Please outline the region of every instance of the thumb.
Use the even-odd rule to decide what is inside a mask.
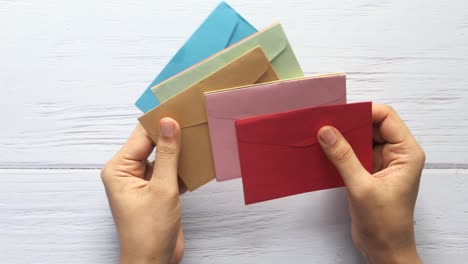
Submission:
[[[177,171],[180,148],[180,133],[180,128],[177,122],[170,118],[164,118],[160,120],[160,133],[157,141],[155,162],[154,167],[153,175],[150,182],[155,188],[162,188],[171,193],[178,193],[178,175]]]
[[[343,136],[335,127],[325,126],[320,129],[318,133],[318,140],[323,150],[328,158],[334,165],[336,167],[348,189],[352,192],[354,190],[367,183],[370,175],[362,165],[356,156],[352,148]]]

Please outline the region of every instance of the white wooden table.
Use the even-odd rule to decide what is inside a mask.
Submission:
[[[139,112],[132,104],[146,86],[217,3],[212,1],[107,0],[103,1],[17,0],[0,0],[0,263],[114,263],[118,261],[116,234],[99,175],[99,169],[121,145],[135,125]],[[282,22],[306,74],[344,71],[348,73],[349,101],[371,100],[391,104],[402,116],[426,151],[427,162],[422,181],[415,219],[418,247],[425,263],[466,263],[468,254],[468,2],[463,0],[440,1],[406,0],[385,1],[305,0],[299,1],[233,0],[229,3],[260,29],[277,20]],[[183,263],[360,263],[361,259],[352,245],[344,189],[338,189],[312,193],[245,207],[243,203],[241,182],[233,181],[224,183],[213,182],[183,197],[183,220],[186,237],[186,255]]]

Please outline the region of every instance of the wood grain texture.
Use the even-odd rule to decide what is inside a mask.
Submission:
[[[183,196],[183,221],[186,238],[186,255],[183,263],[348,263],[361,263],[360,257],[351,242],[345,189],[339,189],[316,192],[249,206],[243,206],[242,187],[240,181],[234,180],[218,184],[213,182],[192,193]],[[117,263],[118,243],[103,187],[97,170],[32,170],[0,170],[0,231],[0,258],[3,263]],[[426,170],[423,175],[415,220],[418,248],[425,263],[465,263],[468,256],[468,231],[466,227],[468,216],[468,197],[466,193],[468,170]]]
[[[21,168],[74,167],[99,168],[123,142],[135,124],[140,112],[132,105],[143,90],[215,5],[218,1],[163,1],[145,0],[137,1],[111,0],[97,2],[88,0],[71,3],[57,0],[29,1],[25,0],[3,1],[0,5],[0,86],[2,90],[0,121],[3,125],[0,136],[0,168]],[[232,0],[231,4],[259,29],[277,20],[282,22],[304,70],[309,74],[345,71],[349,74],[348,88],[350,101],[372,100],[390,104],[399,111],[427,152],[428,163],[467,164],[468,130],[467,104],[468,90],[464,88],[468,82],[468,3],[462,0],[444,1],[346,1],[342,0],[324,1],[262,1]]]
[[[133,104],[140,94],[216,4],[217,0],[192,1],[116,0],[93,1],[25,0],[0,0],[0,140],[0,258],[2,263],[116,263],[118,246],[114,227],[97,169],[116,152],[136,123],[139,113]],[[426,151],[429,170],[424,172],[415,219],[418,247],[425,263],[465,263],[468,256],[468,197],[466,193],[468,170],[468,89],[468,2],[462,0],[442,1],[405,0],[386,1],[304,0],[300,1],[232,0],[230,4],[260,29],[277,20],[282,22],[300,62],[307,74],[344,71],[348,73],[348,92],[350,101],[372,100],[390,104],[398,110]],[[212,183],[183,197],[183,220],[187,238],[185,263],[361,263],[350,239],[345,193],[342,189],[311,193],[247,207],[242,202],[241,182],[232,181],[224,183]]]

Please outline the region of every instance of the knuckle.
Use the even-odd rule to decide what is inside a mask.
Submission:
[[[388,116],[394,117],[396,117],[394,116],[399,117],[398,113],[393,106],[388,105],[384,105]]]
[[[424,165],[426,159],[426,155],[422,147],[415,141],[414,140],[414,144],[409,146],[408,147],[407,151],[409,155],[409,160],[416,162],[414,163]]]
[[[157,156],[157,158],[162,159],[167,159],[172,158],[178,154],[178,150],[175,144],[162,144],[158,146],[157,146],[156,150]]]
[[[426,160],[426,155],[424,150],[420,147],[418,152],[418,156],[421,162],[424,164]]]
[[[388,113],[396,113],[395,109],[391,106],[386,104],[383,105]]]
[[[370,198],[374,196],[374,188],[372,188],[372,185],[368,184],[364,184],[356,188],[352,194],[352,195],[355,200],[362,201],[370,200]]]
[[[105,164],[101,170],[100,173],[101,179],[104,183],[105,182],[109,174],[109,165],[107,164]]]
[[[177,198],[179,197],[179,193],[177,188],[171,187],[166,190],[166,196],[167,198],[172,200]]]
[[[351,160],[353,156],[353,152],[350,146],[345,144],[341,143],[337,148],[334,153],[334,157],[335,161],[339,164],[343,164],[347,163]]]
[[[170,200],[179,197],[179,194],[178,189],[167,184],[163,184],[161,181],[154,189],[155,194],[160,198],[165,198]]]

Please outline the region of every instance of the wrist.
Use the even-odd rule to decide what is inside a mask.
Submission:
[[[371,264],[418,264],[422,263],[422,262],[417,252],[416,248],[414,249],[402,251],[399,251],[375,252],[368,253],[364,256],[366,263]]]
[[[150,254],[143,254],[140,252],[133,251],[124,249],[120,249],[120,264],[166,264],[170,262],[166,258],[162,257],[155,254],[154,255]]]
[[[382,247],[370,247],[366,250],[361,250],[361,253],[368,264],[409,264],[407,263],[416,264],[422,263],[422,262],[418,254],[416,245],[415,243],[405,246],[394,246],[394,245]]]
[[[363,228],[353,228],[353,240],[355,244],[368,264],[372,264],[376,263],[381,264],[391,264],[408,263],[415,264],[422,263],[418,255],[414,233],[414,227],[410,218],[407,218],[410,220],[400,222],[386,228],[374,228],[370,230]]]

